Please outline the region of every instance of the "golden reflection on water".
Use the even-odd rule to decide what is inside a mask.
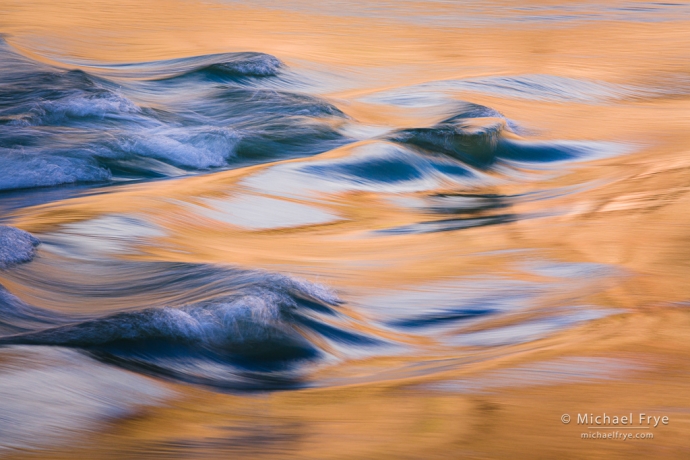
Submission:
[[[330,221],[286,228],[250,229],[208,217],[209,202],[260,193],[246,181],[282,166],[344,158],[367,141],[312,157],[165,181],[120,186],[97,194],[20,209],[11,216],[12,225],[37,234],[58,233],[67,226],[109,215],[141,215],[164,231],[120,257],[136,260],[227,264],[280,271],[319,280],[356,299],[380,290],[403,290],[458,278],[502,273],[525,282],[540,277],[515,270],[512,250],[529,251],[556,262],[610,264],[621,271],[619,279],[554,295],[620,312],[539,340],[486,353],[454,349],[410,337],[409,342],[420,347],[419,355],[361,359],[319,372],[318,379],[332,380],[361,375],[361,380],[323,388],[248,396],[228,395],[168,382],[177,395],[161,407],[143,408],[136,416],[115,420],[68,448],[56,448],[49,453],[13,452],[14,457],[88,458],[189,456],[195,458],[251,457],[348,458],[589,458],[648,457],[687,458],[690,424],[689,313],[680,303],[690,298],[687,279],[690,255],[685,217],[689,215],[690,141],[689,71],[690,25],[684,18],[668,22],[592,21],[509,23],[491,20],[480,26],[439,27],[400,20],[326,14],[315,8],[285,10],[219,2],[153,1],[144,2],[56,1],[5,1],[0,8],[0,27],[10,43],[35,58],[83,62],[133,62],[232,51],[259,51],[274,54],[293,66],[318,65],[353,81],[323,90],[345,113],[361,122],[390,127],[412,127],[438,122],[442,116],[361,101],[365,95],[431,81],[493,75],[546,74],[665,89],[661,95],[603,103],[541,101],[459,91],[455,97],[496,108],[530,128],[530,139],[613,141],[630,145],[633,153],[569,166],[567,172],[539,171],[528,181],[502,181],[462,193],[516,195],[587,184],[581,191],[542,202],[518,202],[508,210],[515,215],[535,214],[535,218],[446,232],[372,236],[372,232],[453,217],[418,211],[364,189],[322,193],[319,201],[271,195],[336,217]],[[457,380],[480,382],[489,372],[572,357],[613,358],[636,365],[607,379],[585,378],[539,385],[507,385],[484,391],[429,391],[430,385]],[[580,427],[560,423],[561,414],[583,412],[610,413],[646,412],[670,415],[673,423],[656,431],[654,440],[630,442],[580,440]],[[27,286],[8,278],[3,284],[22,298],[39,298],[60,308],[89,309],[84,299],[47,299],[39,286]],[[549,315],[548,298],[522,318]],[[440,194],[458,192],[442,184],[435,191]],[[406,193],[406,199],[424,199],[426,193]],[[421,361],[435,372],[413,371]],[[499,8],[484,15],[510,16]],[[366,331],[365,321],[354,326]]]

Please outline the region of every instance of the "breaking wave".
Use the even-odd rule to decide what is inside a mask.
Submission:
[[[33,306],[16,297],[0,286],[0,345],[35,345],[67,347],[82,350],[101,360],[144,373],[221,388],[237,390],[260,390],[286,388],[302,385],[301,375],[307,364],[338,355],[338,344],[346,344],[350,348],[367,347],[383,343],[380,339],[357,332],[348,325],[348,319],[337,308],[340,302],[337,296],[325,287],[305,281],[269,273],[215,269],[214,276],[228,279],[209,299],[178,305],[142,308],[96,316],[72,315]],[[201,272],[191,265],[184,276],[191,279]]]
[[[247,171],[226,210],[221,199],[205,201],[201,215],[260,230],[343,220],[338,214],[307,206],[346,193],[373,193],[384,202],[404,202],[413,219],[377,228],[364,237],[392,237],[502,224],[528,217],[513,206],[529,199],[528,194],[503,195],[479,188],[527,178],[526,170],[559,169],[562,162],[575,162],[620,153],[620,145],[602,142],[530,140],[520,126],[493,108],[452,100],[452,110],[422,126],[364,127],[326,99],[299,91],[290,69],[275,57],[259,53],[232,53],[153,62],[66,70],[33,62],[0,43],[0,190],[12,209],[11,190],[85,183],[102,184],[176,176],[274,161],[272,165]],[[113,235],[123,233],[131,241],[138,228],[155,235],[145,216],[107,216],[85,224],[81,230],[92,237],[77,240],[91,257],[80,258],[80,272],[69,273],[51,257],[74,257],[77,252],[60,230],[40,236],[54,255],[40,258],[27,270],[12,272],[17,284],[32,287],[21,299],[0,286],[0,346],[35,345],[73,348],[104,362],[152,375],[230,390],[270,390],[315,385],[309,373],[319,365],[355,356],[380,355],[431,340],[442,348],[495,346],[532,340],[563,327],[600,317],[608,313],[569,303],[526,319],[516,314],[542,291],[536,284],[525,287],[523,299],[502,279],[488,281],[485,294],[458,301],[466,286],[448,287],[448,298],[421,299],[413,311],[400,310],[369,319],[344,307],[339,297],[323,286],[281,275],[206,265],[114,261],[122,247]],[[39,240],[12,227],[0,227],[0,270],[33,260]],[[108,263],[99,267],[86,241],[94,241]],[[89,306],[66,311],[52,306],[72,300]],[[396,310],[404,303],[389,295],[385,306]],[[266,215],[279,208],[285,218],[275,219]],[[354,140],[347,132],[371,133]]]
[[[44,241],[46,254],[25,269],[6,273],[13,282],[34,287],[21,298],[0,286],[0,346],[45,346],[75,349],[103,362],[149,375],[231,391],[265,391],[330,384],[313,375],[320,368],[362,357],[401,354],[432,339],[442,349],[461,347],[488,347],[532,341],[565,327],[608,315],[609,311],[570,303],[573,297],[568,288],[556,288],[562,280],[553,277],[551,288],[542,282],[518,282],[500,277],[470,280],[456,279],[439,286],[409,287],[415,294],[396,292],[346,303],[332,290],[320,284],[270,272],[197,264],[121,261],[83,261],[74,267],[55,255],[50,236]],[[27,233],[11,227],[0,227],[0,254],[4,269],[31,260],[38,240]],[[566,273],[575,290],[583,288],[596,269],[598,281],[608,278],[605,268],[559,266],[558,273]],[[548,311],[528,312],[541,296],[551,297],[560,289],[569,303],[555,307],[550,300]],[[473,207],[500,208],[506,204],[494,196],[475,197]],[[463,206],[455,197],[437,197],[438,206]],[[533,271],[541,268],[533,264],[523,269]],[[359,307],[368,312],[364,317],[356,311]],[[84,308],[73,308],[74,303],[84,304]],[[582,285],[573,282],[582,278]]]
[[[346,134],[352,121],[343,111],[324,99],[299,91],[286,65],[273,56],[260,53],[231,53],[135,64],[88,67],[88,71],[59,69],[29,60],[0,43],[0,167],[7,172],[0,179],[0,191],[81,183],[106,183],[123,180],[168,177],[221,168],[235,168],[255,163],[316,155],[355,141]],[[454,101],[453,115],[432,126],[393,130],[387,134],[363,140],[395,142],[414,149],[414,155],[436,156],[431,161],[445,173],[453,175],[472,169],[489,169],[498,163],[571,161],[611,154],[603,143],[532,141],[521,137],[518,125],[492,108]],[[371,174],[380,168],[394,175],[410,173],[410,154],[401,154],[398,160],[375,160]],[[340,177],[351,177],[353,168],[342,163]]]
[[[266,80],[279,80],[284,64],[275,57],[259,53],[233,53],[100,69],[109,78],[80,70],[64,70],[34,62],[15,53],[5,44],[0,44],[0,167],[5,173],[0,180],[0,191],[78,183],[102,183],[119,179],[138,179],[173,176],[203,170],[255,163],[274,158],[290,158],[323,152],[349,141],[337,129],[333,121],[347,118],[340,110],[322,99],[261,83]]]
[[[19,264],[31,261],[34,257],[36,248],[40,243],[38,239],[28,233],[13,227],[0,225],[0,270],[9,268]]]

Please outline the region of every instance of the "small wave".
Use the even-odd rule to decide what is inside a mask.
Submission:
[[[530,141],[518,136],[510,126],[514,126],[499,113],[487,107],[473,106],[431,127],[400,130],[388,136],[390,140],[404,144],[418,147],[427,152],[448,155],[476,168],[487,169],[499,163],[531,163],[538,164],[569,161],[579,161],[619,154],[626,149],[624,146],[603,142],[553,141]]]
[[[0,168],[3,172],[0,182],[0,191],[26,188],[56,186],[57,185],[108,181],[112,176],[109,170],[99,166],[93,159],[46,154],[31,150],[27,151],[23,149],[8,149],[0,148]]]
[[[255,77],[276,77],[285,66],[281,61],[274,56],[262,53],[248,52],[241,53],[225,54],[214,58],[218,60],[212,64],[198,68],[182,75],[188,75],[202,72],[214,76]]]
[[[146,309],[134,312],[126,312],[20,336],[2,338],[3,343],[42,345],[55,345],[90,348],[108,345],[127,349],[131,343],[137,348],[145,347],[147,341],[156,341],[156,345],[166,342],[171,345],[177,344],[227,350],[235,354],[261,354],[262,345],[275,341],[280,343],[280,349],[284,351],[294,344],[298,355],[303,351],[306,357],[316,352],[281,321],[290,309],[297,308],[296,303],[274,291],[264,290],[223,302],[216,301],[177,308],[169,307]],[[269,360],[273,357],[269,351],[264,358]]]
[[[125,97],[109,91],[96,91],[92,92],[77,92],[54,99],[32,101],[23,107],[14,107],[10,110],[5,110],[4,122],[11,126],[23,126],[68,125],[80,122],[114,120],[124,120],[133,115],[141,113],[141,109]]]
[[[123,136],[114,140],[105,154],[111,154],[115,160],[130,157],[140,157],[156,159],[180,168],[197,169],[205,169],[227,165],[229,160],[234,157],[240,140],[240,135],[234,130],[227,128],[204,127],[200,128],[165,128],[149,130],[137,134]]]
[[[265,389],[299,384],[299,364],[316,360],[332,353],[326,343],[345,343],[349,346],[368,346],[379,343],[378,339],[366,336],[338,323],[339,314],[335,308],[340,302],[334,294],[324,287],[303,281],[276,275],[266,276],[234,293],[178,307],[147,308],[92,318],[69,317],[27,305],[5,291],[0,290],[0,305],[6,312],[0,345],[48,345],[81,349],[102,360],[144,372],[212,386],[242,389]]]
[[[114,77],[140,79],[167,80],[182,77],[198,76],[213,77],[253,77],[257,78],[278,76],[286,67],[284,63],[276,57],[268,54],[256,52],[238,52],[234,53],[222,53],[149,62],[105,65],[92,65],[74,62],[101,74]]]
[[[334,120],[347,118],[345,114],[329,102],[316,97],[257,84],[249,86],[233,77],[252,78],[278,76],[284,65],[275,57],[259,53],[235,53],[113,67],[122,70],[123,75],[108,78],[80,70],[64,70],[37,63],[15,53],[0,42],[0,166],[11,173],[0,178],[0,190],[53,186],[67,184],[105,182],[115,179],[138,179],[173,176],[189,172],[259,163],[269,159],[305,156],[323,152],[350,141],[336,129]]]
[[[393,136],[392,140],[397,142],[415,145],[431,151],[437,151],[448,154],[476,167],[485,167],[494,162],[500,138],[506,127],[505,122],[498,118],[454,118],[429,128],[418,128],[400,131]]]
[[[0,269],[7,269],[19,264],[25,263],[30,261],[35,257],[36,247],[41,243],[38,239],[26,232],[13,227],[0,225]]]
[[[0,166],[14,173],[0,178],[0,190],[173,176],[219,168],[238,167],[267,161],[310,156],[332,150],[354,141],[346,133],[348,116],[327,100],[263,83],[265,78],[279,80],[284,65],[275,57],[259,53],[240,53],[204,56],[156,62],[103,67],[114,71],[108,78],[79,70],[61,70],[30,61],[2,45],[0,55],[9,59],[0,68],[0,95]],[[407,147],[395,154],[376,154],[306,166],[301,172],[351,184],[388,186],[475,177],[478,169],[489,169],[500,163],[539,163],[579,160],[601,155],[608,147],[587,143],[547,141],[535,142],[520,137],[518,125],[490,107],[453,100],[453,115],[432,126],[403,129],[368,141],[374,143],[393,142]],[[542,77],[505,83],[532,94],[561,92],[566,87],[577,91],[578,86]],[[413,91],[452,90],[460,83],[449,81],[415,86]],[[396,93],[377,95],[385,101],[397,100]],[[252,83],[234,77],[253,78]],[[596,93],[592,88],[582,93]],[[229,78],[215,78],[222,74]]]
[[[498,111],[481,105],[468,103],[461,106],[459,111],[449,118],[429,128],[418,128],[406,129],[395,132],[388,136],[392,141],[419,147],[425,151],[441,153],[450,156],[475,167],[486,168],[494,163],[498,154],[499,144],[505,141],[505,133],[510,131],[509,121]]]
[[[310,198],[316,192],[333,194],[351,191],[370,191],[380,193],[397,193],[434,190],[444,183],[459,185],[466,187],[485,182],[487,178],[472,167],[443,155],[424,155],[401,144],[379,139],[359,142],[331,152],[341,154],[336,158],[313,158],[309,162],[283,163],[272,166],[262,173],[249,177],[242,182],[244,187],[250,187],[259,192],[294,198]]]
[[[374,297],[349,298],[347,307],[329,288],[303,280],[262,271],[229,269],[211,265],[131,262],[81,262],[76,266],[66,264],[63,257],[54,258],[49,249],[52,243],[46,238],[47,253],[28,270],[9,273],[19,285],[32,285],[41,280],[26,296],[52,308],[35,307],[0,287],[0,347],[41,346],[73,348],[106,363],[150,375],[227,390],[258,391],[323,385],[318,369],[372,356],[395,356],[430,342],[443,349],[496,347],[532,341],[574,325],[605,316],[614,312],[573,302],[599,289],[596,284],[607,283],[610,274],[606,267],[577,266],[535,259],[515,267],[532,275],[543,268],[545,280],[518,281],[506,276],[462,277],[417,286],[401,284],[387,293],[373,292]],[[59,298],[57,302],[45,302],[49,295]],[[555,265],[556,276],[548,276]]]

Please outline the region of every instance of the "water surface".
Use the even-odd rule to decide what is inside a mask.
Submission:
[[[687,455],[688,367],[687,209],[690,12],[686,4],[642,2],[387,2],[161,2],[49,2],[34,0],[0,5],[0,349],[0,456],[15,458],[197,457],[435,458],[615,456],[630,452],[681,458]],[[560,415],[576,411],[671,414],[673,423],[642,444],[583,443],[577,427],[562,425]]]

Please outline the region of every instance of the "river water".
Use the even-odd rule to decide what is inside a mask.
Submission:
[[[273,1],[4,1],[0,6],[0,370],[0,458],[536,458],[688,457],[690,424],[690,284],[690,5],[685,3],[532,1]],[[654,439],[584,441],[577,413],[668,416],[671,422],[653,429]]]

